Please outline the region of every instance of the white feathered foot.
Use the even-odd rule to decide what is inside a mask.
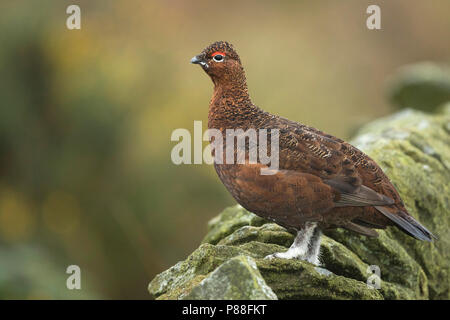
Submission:
[[[320,251],[320,242],[322,233],[315,222],[307,222],[304,228],[298,231],[293,243],[290,247],[286,252],[280,252],[269,255],[264,258],[267,259],[282,258],[285,259],[298,259],[307,261],[319,267],[320,263],[319,257]]]

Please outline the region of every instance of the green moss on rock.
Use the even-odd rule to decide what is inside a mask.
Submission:
[[[367,271],[368,265],[361,260],[357,255],[340,243],[324,235],[321,242],[321,252],[320,259],[323,265],[327,266],[327,269],[337,274],[362,281],[366,281],[367,277]]]
[[[221,239],[231,234],[236,230],[243,226],[259,226],[263,224],[265,220],[252,213],[251,213],[239,205],[227,208],[220,214],[208,222],[208,232],[204,239],[203,239],[202,243],[207,243],[214,244],[218,243]]]
[[[183,299],[220,300],[246,300],[250,299],[259,300],[276,300],[277,297],[270,287],[266,283],[259,271],[254,260],[247,256],[237,256],[225,262],[205,278],[197,285],[193,287],[190,293],[183,297]]]
[[[153,279],[149,285],[149,291],[154,298],[158,297],[162,295],[184,286],[193,279],[198,276],[201,275],[205,276],[227,260],[235,256],[248,253],[238,247],[226,246],[216,246],[209,244],[202,244],[199,248],[192,253],[186,260],[179,263],[158,275]]]
[[[260,227],[248,226],[244,226],[238,229],[233,233],[218,242],[218,244],[229,245],[237,245],[244,244],[248,242],[253,241],[265,243],[271,243],[276,244],[287,247],[292,243],[295,237],[294,235],[290,233],[284,228],[276,224],[272,223],[267,223]]]
[[[391,117],[375,121],[361,129],[353,143],[370,156],[381,166],[398,190],[409,212],[435,234],[439,239],[431,243],[418,241],[406,235],[397,229],[391,228],[384,233],[380,232],[380,238],[375,240],[363,238],[351,247],[364,260],[370,258],[376,262],[385,264],[387,268],[397,271],[387,274],[389,278],[397,277],[397,281],[406,285],[416,284],[416,293],[423,292],[419,297],[426,297],[428,292],[431,299],[450,299],[450,271],[450,198],[450,133],[448,129],[450,122],[450,107],[442,107],[440,114],[430,115],[417,111],[405,110]],[[348,247],[350,245],[344,242],[351,237],[344,236],[340,240]],[[379,248],[376,258],[373,253],[375,248]]]
[[[363,282],[329,273],[325,274],[319,271],[318,268],[304,261],[280,259],[273,260],[257,259],[257,266],[268,285],[273,289],[279,299],[285,300],[292,299],[383,299],[383,297],[376,289],[371,289]]]

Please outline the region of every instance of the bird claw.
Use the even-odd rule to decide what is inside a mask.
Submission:
[[[274,260],[276,258],[280,258],[278,257],[277,257],[277,253],[273,253],[273,254],[268,255],[265,257],[263,258],[266,260]]]
[[[289,251],[283,252],[277,252],[266,256],[264,259],[271,260],[276,259],[274,258],[285,259],[300,259],[304,260],[302,257],[298,257],[292,256]]]
[[[320,260],[316,257],[309,257],[301,255],[302,256],[291,256],[293,257],[286,256],[284,252],[278,252],[266,256],[266,257],[263,258],[266,260],[274,260],[275,258],[282,259],[291,259],[302,260],[310,263],[316,266],[320,266],[321,264]]]

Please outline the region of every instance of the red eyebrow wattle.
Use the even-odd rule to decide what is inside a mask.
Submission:
[[[222,52],[218,51],[215,52],[211,54],[213,55],[210,56],[214,57],[214,56],[219,54],[225,56],[226,54]]]

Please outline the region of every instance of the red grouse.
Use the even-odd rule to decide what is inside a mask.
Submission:
[[[342,140],[311,127],[266,112],[253,104],[249,96],[244,69],[238,55],[231,44],[222,41],[213,43],[192,59],[190,63],[199,64],[214,82],[214,91],[209,107],[208,128],[218,130],[226,137],[227,129],[242,130],[278,130],[279,156],[278,170],[270,174],[261,174],[261,168],[267,168],[266,164],[249,162],[248,155],[243,163],[215,162],[215,169],[222,182],[238,203],[248,210],[298,233],[289,251],[272,254],[267,258],[298,258],[318,265],[321,230],[331,228],[341,227],[364,235],[373,237],[378,235],[374,229],[383,229],[393,224],[407,234],[420,240],[430,241],[434,236],[408,213],[398,193],[388,178],[373,160],[355,147]],[[252,145],[246,142],[245,147],[248,152]]]

